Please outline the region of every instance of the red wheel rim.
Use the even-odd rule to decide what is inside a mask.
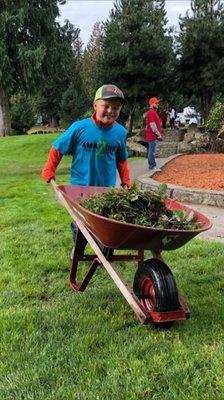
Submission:
[[[155,309],[156,303],[156,296],[155,291],[152,280],[150,278],[144,277],[140,283],[140,289],[141,295],[146,296],[148,296],[148,298],[145,298],[141,299],[141,302],[144,307],[147,311],[152,311]]]

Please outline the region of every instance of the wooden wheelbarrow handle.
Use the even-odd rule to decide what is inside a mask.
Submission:
[[[52,186],[54,189],[55,190],[56,190],[58,186],[53,178],[52,180],[51,178],[50,182]]]

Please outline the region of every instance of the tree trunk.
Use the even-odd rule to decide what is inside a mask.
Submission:
[[[204,120],[206,121],[207,117],[208,117],[211,106],[211,103],[212,97],[208,91],[206,90],[205,89],[202,93],[202,104]]]
[[[133,124],[134,120],[135,106],[133,106],[130,111],[128,119],[128,135],[131,135],[132,133]]]
[[[11,131],[11,122],[9,104],[9,98],[7,93],[1,88],[0,89],[0,137],[6,136],[10,135]]]
[[[57,130],[59,126],[59,122],[57,117],[53,116],[52,118],[51,116],[51,122],[50,124],[51,128]]]

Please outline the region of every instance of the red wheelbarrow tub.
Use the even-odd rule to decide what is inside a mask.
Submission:
[[[88,197],[96,193],[105,193],[110,188],[100,187],[82,186],[60,185],[56,188],[74,209],[85,226],[92,234],[98,238],[103,245],[115,249],[128,249],[161,251],[164,250],[173,250],[182,246],[198,234],[211,228],[212,223],[207,217],[191,208],[186,206],[181,203],[169,198],[166,199],[166,207],[171,210],[177,209],[181,209],[189,213],[193,211],[197,221],[201,223],[201,228],[194,230],[181,230],[163,229],[148,227],[117,221],[101,216],[90,211],[81,206],[80,202],[83,198]]]

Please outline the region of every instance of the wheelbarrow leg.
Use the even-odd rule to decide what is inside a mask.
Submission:
[[[137,267],[140,268],[144,261],[144,250],[138,250],[138,254]]]
[[[93,263],[83,281],[79,284],[76,283],[76,279],[78,264],[79,260],[81,260],[83,256],[87,242],[86,238],[84,236],[80,230],[78,229],[76,240],[74,248],[74,252],[71,265],[70,280],[70,287],[71,287],[73,291],[84,291],[87,285],[95,271],[99,263],[93,262]]]
[[[72,264],[70,278],[70,286],[74,292],[84,291],[96,270],[99,266],[103,265],[113,280],[116,284],[118,288],[126,299],[131,307],[138,318],[143,324],[147,324],[150,318],[149,314],[145,311],[139,300],[127,283],[122,277],[117,270],[113,263],[110,264],[104,257],[103,253],[99,256],[94,259],[90,267],[81,283],[79,284],[76,283],[76,277],[78,262],[80,260],[84,260],[86,256],[83,256],[83,245],[85,244],[84,240],[85,238],[80,230],[78,235],[73,259]],[[140,251],[137,259],[139,263],[142,263],[143,256],[144,252]],[[94,250],[94,243],[92,238],[89,238],[88,242],[92,244]],[[102,255],[103,259],[100,259]],[[97,252],[97,250],[94,251]]]
[[[74,249],[72,259],[70,276],[70,280],[69,284],[73,291],[77,292],[78,291],[84,291],[92,277],[98,266],[101,267],[103,266],[99,259],[96,257],[92,257],[92,263],[84,278],[81,283],[78,284],[76,281],[77,270],[79,261],[84,261],[90,259],[91,256],[89,257],[84,254],[87,241],[82,232],[78,229],[76,237],[76,240],[74,244]],[[112,259],[114,250],[104,246],[97,242],[100,247],[103,254],[108,260]],[[93,235],[94,240],[98,241],[96,240]]]

